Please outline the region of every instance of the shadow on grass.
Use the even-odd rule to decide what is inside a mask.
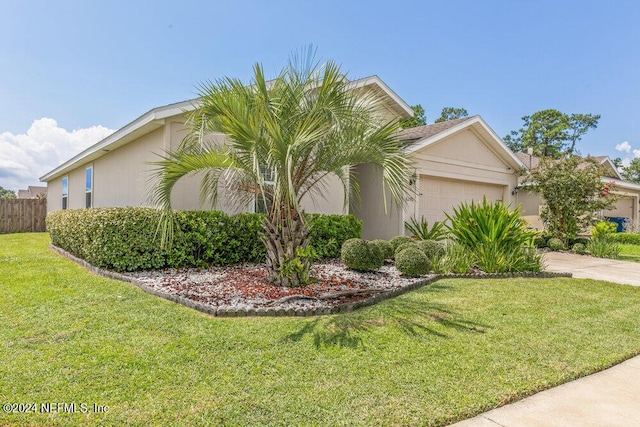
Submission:
[[[348,313],[340,314],[328,317],[319,317],[304,323],[300,329],[284,337],[284,342],[300,341],[306,336],[312,336],[315,348],[330,347],[365,348],[365,343],[363,339],[364,334],[377,328],[395,328],[408,337],[419,338],[426,336],[449,338],[448,330],[465,333],[482,333],[491,327],[487,325],[462,319],[460,315],[446,305],[427,301],[424,297],[424,293],[412,292],[403,296],[381,303],[375,306]],[[437,284],[429,285],[427,293],[441,292],[449,288],[446,284]]]

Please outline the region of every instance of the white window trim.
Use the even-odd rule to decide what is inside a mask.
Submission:
[[[94,178],[94,174],[93,165],[92,165],[85,168],[85,204],[85,208],[89,208],[93,207],[94,201],[93,196]],[[90,169],[91,170],[90,189],[87,189],[87,173]],[[87,194],[91,194],[91,199],[90,206],[86,206],[87,205],[86,200],[87,202]]]

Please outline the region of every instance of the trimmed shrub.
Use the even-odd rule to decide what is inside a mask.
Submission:
[[[582,243],[575,243],[572,247],[572,252],[583,255],[587,253],[587,249],[585,245]]]
[[[402,251],[407,249],[408,248],[415,248],[419,250],[420,250],[419,245],[418,247],[417,242],[413,241],[405,243],[399,245],[396,249],[394,253],[394,258]]]
[[[329,215],[309,213],[304,215],[308,224],[311,228],[310,236],[311,244],[317,255],[318,259],[335,258],[339,258],[341,254],[341,247],[346,240],[353,238],[360,238],[362,230],[362,222],[353,215]]]
[[[538,248],[543,248],[547,247],[547,240],[545,237],[541,236],[534,238],[534,246],[536,246]]]
[[[571,246],[572,248],[574,244],[579,243],[580,243],[586,246],[590,241],[590,239],[585,237],[578,237],[574,239],[570,239]]]
[[[383,255],[378,246],[367,241],[357,238],[353,238],[344,242],[341,249],[341,261],[350,268],[357,271],[374,271],[379,269],[384,263]]]
[[[558,238],[550,238],[547,243],[548,248],[553,251],[557,251],[562,250],[565,248],[564,244],[562,240]]]
[[[404,276],[415,277],[429,273],[431,265],[430,261],[422,251],[416,247],[407,247],[407,248],[397,253],[396,256],[395,266]]]
[[[381,239],[378,239],[370,241],[370,243],[378,247],[384,259],[392,259],[394,254],[393,249],[393,248],[389,242],[385,240]]]
[[[611,240],[620,243],[638,245],[640,245],[640,234],[634,233],[622,232],[624,233],[619,233],[609,234],[607,237]]]
[[[445,246],[441,243],[437,241],[433,240],[421,240],[416,243],[420,250],[422,250],[425,255],[431,260],[436,259],[442,257],[445,253]]]
[[[235,264],[241,262],[262,262],[265,257],[265,248],[260,238],[264,214],[244,213],[231,216],[219,211],[174,211],[174,238],[169,246],[161,250],[158,229],[161,211],[150,208],[126,207],[122,208],[102,208],[54,211],[47,216],[46,222],[53,244],[97,266],[118,271],[131,271],[169,267],[178,267]],[[350,237],[359,237],[362,223],[351,215],[344,216],[311,214],[307,218],[311,227],[311,248],[322,257],[337,257],[343,242]]]
[[[410,243],[415,241],[411,238],[407,236],[400,235],[392,238],[389,242],[391,245],[393,249],[394,255],[399,245],[400,246],[405,243]]]

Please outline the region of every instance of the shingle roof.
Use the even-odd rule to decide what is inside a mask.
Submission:
[[[409,143],[431,137],[447,130],[459,124],[478,116],[471,116],[442,122],[405,129],[399,132],[399,138],[401,141],[405,141]]]
[[[535,169],[539,166],[540,160],[539,158],[528,154],[527,153],[517,152],[515,154],[525,166],[531,169]]]

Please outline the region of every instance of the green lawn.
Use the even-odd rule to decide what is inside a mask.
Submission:
[[[622,244],[621,242],[620,246],[621,250],[620,255],[620,259],[630,261],[640,262],[640,245],[628,244]]]
[[[0,235],[0,402],[70,403],[108,405],[108,413],[3,413],[0,409],[0,425],[276,425],[440,425],[466,418],[515,399],[601,369],[640,353],[640,288],[587,280],[555,279],[445,280],[390,301],[350,314],[311,318],[214,318],[144,293],[131,285],[98,277],[48,250],[47,234]]]

